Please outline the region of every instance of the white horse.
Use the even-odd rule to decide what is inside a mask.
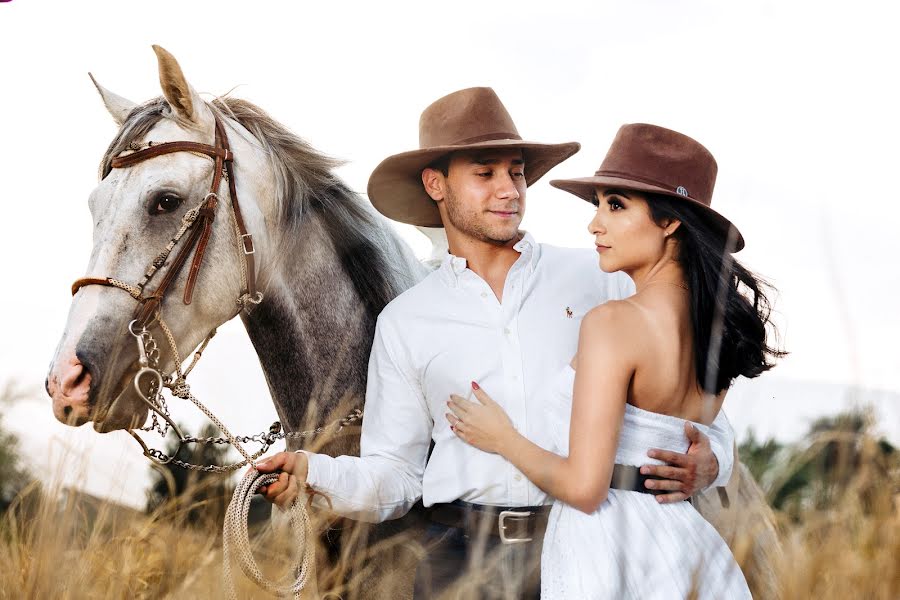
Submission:
[[[191,303],[184,305],[181,292],[189,276],[185,268],[172,285],[180,291],[167,294],[159,307],[180,348],[192,349],[217,326],[240,314],[259,357],[281,421],[289,430],[301,427],[313,402],[317,419],[332,412],[344,398],[362,401],[374,322],[381,307],[427,272],[385,220],[331,172],[337,163],[318,152],[248,102],[227,98],[205,103],[187,82],[173,56],[156,46],[163,96],[139,106],[98,86],[106,106],[121,128],[100,163],[102,179],[88,200],[94,223],[94,244],[86,275],[136,284],[178,228],[185,213],[202,202],[213,176],[214,161],[205,155],[182,151],[163,155],[123,168],[110,168],[113,159],[132,149],[176,141],[213,142],[216,115],[224,125],[234,158],[234,177],[247,231],[252,235],[262,301],[252,312],[240,311],[242,254],[229,207],[228,186],[222,183],[219,204]],[[74,296],[66,328],[50,368],[47,384],[57,419],[77,426],[91,420],[99,432],[138,426],[147,418],[147,407],[129,384],[138,366],[138,353],[126,328],[135,311],[135,300],[122,290],[85,285]],[[161,366],[168,372],[175,366],[168,347],[161,343]]]
[[[163,96],[138,105],[97,85],[105,105],[121,129],[101,160],[101,181],[88,200],[94,223],[94,244],[85,279],[78,282],[66,326],[46,382],[57,419],[76,426],[92,421],[98,432],[140,427],[148,418],[148,407],[131,381],[143,364],[128,324],[135,316],[136,298],[147,298],[154,285],[136,289],[154,262],[158,263],[150,282],[155,283],[178,260],[172,258],[190,237],[181,238],[170,255],[157,259],[191,210],[207,202],[215,171],[223,165],[214,159],[216,121],[222,124],[233,158],[233,174],[246,233],[235,222],[232,194],[225,178],[217,189],[203,261],[194,261],[199,271],[185,268],[178,272],[157,305],[179,349],[192,349],[220,325],[239,314],[258,355],[281,422],[289,432],[316,426],[363,402],[368,358],[376,317],[387,302],[422,278],[428,271],[373,208],[332,173],[337,162],[321,154],[249,102],[226,97],[205,103],[187,82],[175,58],[155,45]],[[123,165],[114,161],[162,144],[187,141],[205,145],[206,152],[176,151]],[[251,237],[261,303],[247,295],[246,232]],[[409,568],[395,585],[369,586],[370,593],[407,595],[411,581]],[[715,523],[730,524],[714,495],[698,503],[702,512]],[[324,448],[330,454],[358,454],[358,436],[342,437]],[[169,346],[160,343],[159,367],[171,373],[177,364]],[[733,485],[759,492],[744,469],[738,469]],[[732,510],[740,510],[746,494],[734,488]],[[193,296],[187,305],[181,292],[192,278]],[[771,563],[764,558],[762,568],[768,575]]]

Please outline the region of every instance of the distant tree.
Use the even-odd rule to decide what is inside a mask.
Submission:
[[[13,434],[6,431],[3,426],[3,413],[0,411],[0,511],[5,511],[17,494],[30,482],[30,478],[22,463],[19,451],[19,439]],[[0,407],[8,406],[22,395],[21,391],[17,390],[12,382],[0,391]]]
[[[863,509],[876,495],[877,487],[887,484],[894,487],[893,493],[900,493],[900,452],[886,439],[873,437],[871,430],[872,418],[866,411],[852,410],[837,415],[820,418],[814,421],[805,437],[795,444],[783,445],[771,439],[761,444],[751,432],[739,448],[741,458],[763,487],[772,506],[795,518],[810,510],[821,510],[833,506],[851,491]]]
[[[751,473],[758,482],[762,482],[766,474],[770,469],[778,453],[783,450],[784,446],[772,438],[762,442],[757,440],[753,429],[750,429],[745,440],[738,446],[738,451],[741,462],[749,469]]]
[[[152,465],[152,485],[147,494],[148,498],[147,507],[148,512],[160,511],[179,516],[192,524],[213,522],[220,523],[233,490],[230,475],[185,469],[171,462],[165,465]],[[179,445],[177,440],[168,441],[165,451],[170,456],[174,453],[177,460],[196,465],[223,465],[227,460],[229,446],[224,444],[199,444]],[[199,437],[215,437],[220,434],[213,425],[207,424],[201,431]]]

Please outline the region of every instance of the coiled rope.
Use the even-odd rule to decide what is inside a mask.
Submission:
[[[236,550],[238,562],[244,574],[258,585],[268,591],[281,596],[291,595],[298,599],[309,578],[310,568],[314,558],[315,544],[311,538],[309,517],[303,502],[298,498],[288,510],[289,520],[295,539],[294,547],[304,549],[297,576],[293,582],[273,582],[262,574],[253,556],[248,534],[248,516],[252,498],[259,487],[273,483],[278,480],[278,473],[261,473],[252,467],[247,472],[234,492],[225,515],[223,535],[223,570],[231,599],[236,599],[235,585],[231,569],[231,559],[232,547]]]
[[[292,571],[298,574],[293,581],[274,582],[263,575],[253,556],[248,529],[248,518],[253,496],[261,486],[277,482],[279,473],[260,473],[256,468],[257,453],[251,455],[220,420],[198,399],[193,395],[185,378],[195,365],[202,351],[215,331],[204,340],[190,365],[182,373],[182,362],[172,332],[163,319],[157,318],[172,351],[176,377],[167,385],[175,396],[192,402],[222,433],[227,440],[243,457],[244,461],[232,467],[246,464],[250,467],[235,490],[226,511],[223,529],[223,573],[230,598],[237,600],[236,588],[231,567],[232,559],[232,548],[236,549],[238,563],[243,573],[263,589],[280,596],[292,595],[298,599],[308,580],[315,553],[315,541],[312,537],[310,519],[304,503],[299,499],[295,500],[288,510],[290,524],[295,540],[294,547],[302,550],[302,558]],[[143,393],[137,385],[139,393],[154,411],[160,410]],[[339,422],[342,429],[345,421],[358,419],[358,415],[352,414]],[[142,334],[136,334],[142,355],[144,351]]]

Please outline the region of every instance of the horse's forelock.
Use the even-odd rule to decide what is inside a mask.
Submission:
[[[132,142],[141,141],[153,127],[171,111],[167,103],[163,97],[158,97],[134,108],[120,128],[116,136],[110,144],[102,158],[99,170],[100,179],[104,178],[110,173],[112,160],[126,150]]]

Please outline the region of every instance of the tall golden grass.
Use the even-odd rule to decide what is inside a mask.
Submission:
[[[189,525],[185,516],[194,505],[171,506],[150,515],[72,492],[33,484],[22,492],[7,512],[0,527],[0,598],[135,598],[214,597],[228,595],[221,568],[222,557],[220,524],[212,521]],[[798,515],[777,514],[784,557],[778,576],[777,595],[786,600],[814,598],[827,599],[859,598],[893,600],[900,597],[900,499],[896,470],[887,472],[863,463],[839,498],[830,507],[807,510]],[[318,588],[309,588],[309,597],[397,598],[398,589],[373,571],[392,544],[402,544],[412,558],[422,550],[412,539],[402,538],[367,546],[365,525],[350,534],[358,538],[338,560],[318,565]],[[288,538],[267,525],[252,534],[256,557],[269,577],[291,576],[293,552],[283,541]],[[265,597],[264,592],[239,575],[237,597]],[[409,582],[409,564],[386,577]],[[739,539],[731,542],[739,559],[750,555]],[[316,526],[325,527],[320,517]]]
[[[222,516],[228,498],[212,495],[203,486],[215,486],[215,482],[202,483],[149,513],[104,500],[69,488],[33,482],[19,493],[0,520],[0,598],[189,598],[227,597],[232,584],[223,579]],[[397,598],[398,590],[407,587],[417,557],[421,556],[421,546],[409,535],[399,534],[387,540],[373,541],[369,525],[343,520],[339,523],[348,525],[339,554],[328,556],[320,536],[336,521],[315,513],[312,519],[319,546],[317,550],[316,583],[307,587],[307,597],[362,598],[384,597]],[[286,520],[276,518],[250,529],[253,553],[264,574],[273,581],[293,579],[293,567],[299,563]],[[241,574],[239,566],[233,563],[237,598],[269,597]],[[383,573],[386,557],[391,557],[394,573]],[[199,503],[189,499],[198,497],[206,498]]]
[[[0,598],[193,598],[228,597],[229,588],[222,571],[222,513],[227,500],[196,488],[148,514],[44,481],[24,488],[0,519]],[[895,450],[887,454],[877,438],[862,430],[848,440],[846,432],[827,433],[826,442],[836,438],[848,456],[830,456],[827,473],[819,473],[821,485],[780,511],[771,511],[755,486],[748,486],[757,495],[744,504],[760,508],[755,514],[735,515],[741,523],[714,523],[720,531],[736,531],[734,535],[724,534],[758,598],[843,600],[849,598],[894,600],[900,597],[900,458]],[[346,520],[334,521],[315,509],[310,513],[318,533],[335,524],[343,528],[341,552],[329,556],[320,539],[314,583],[307,588],[305,598],[388,598],[392,600],[408,597],[415,565],[424,552],[415,533],[405,532],[386,540],[374,540],[371,526]],[[278,518],[250,530],[256,560],[269,578],[292,579],[296,553]],[[238,598],[269,597],[265,592],[243,577],[235,564]],[[470,573],[462,595],[474,594],[485,573]],[[778,565],[774,573],[760,571],[759,564]],[[213,480],[198,485],[216,485]]]

